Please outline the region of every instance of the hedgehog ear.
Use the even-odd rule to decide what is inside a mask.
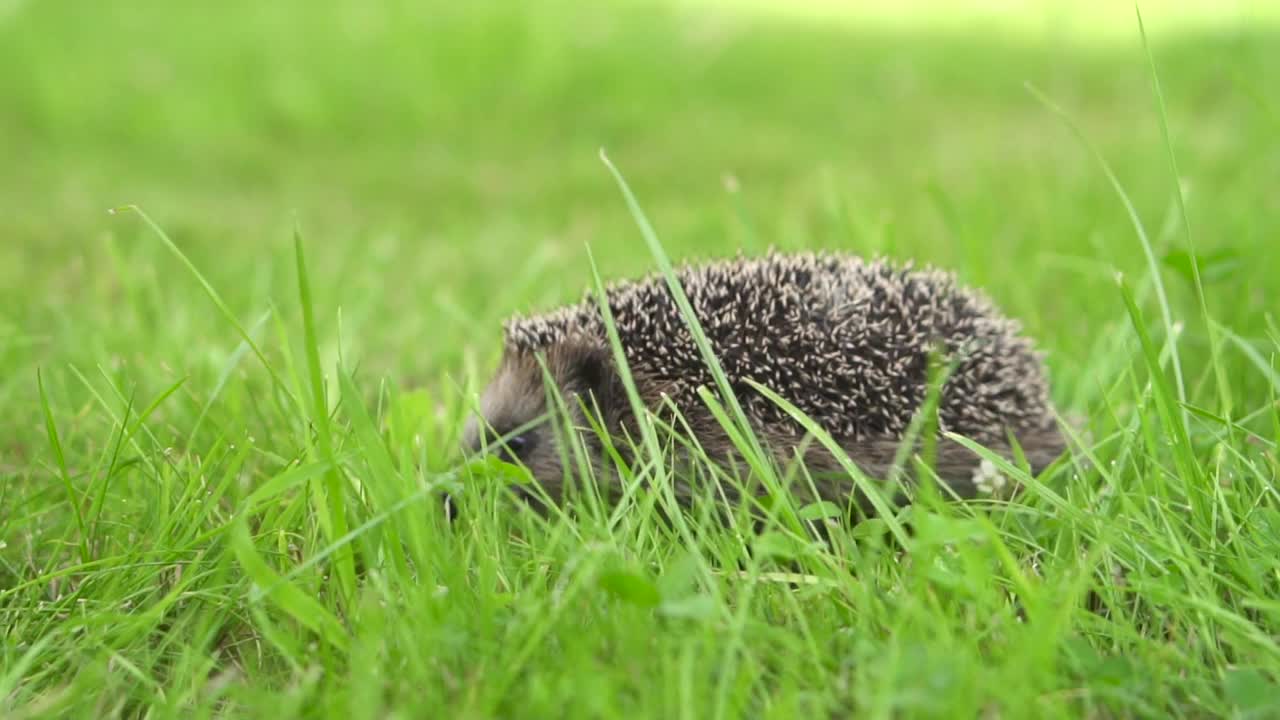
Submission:
[[[590,395],[604,417],[609,418],[615,409],[614,405],[619,400],[622,384],[613,362],[611,354],[607,348],[584,344],[572,347],[564,358],[569,377],[573,378],[579,392]],[[584,397],[589,407],[592,399]]]

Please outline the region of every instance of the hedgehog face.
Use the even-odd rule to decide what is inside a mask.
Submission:
[[[464,435],[465,445],[473,452],[495,452],[502,460],[525,466],[553,500],[560,501],[564,479],[559,420],[551,408],[542,366],[532,351],[508,346],[498,369],[480,398],[480,417],[469,419]],[[583,407],[599,408],[608,428],[616,379],[607,350],[584,342],[559,342],[545,349],[544,360],[555,390],[561,395],[572,426],[589,448],[598,448],[600,442],[583,415]],[[528,493],[518,489],[517,493],[529,498]]]

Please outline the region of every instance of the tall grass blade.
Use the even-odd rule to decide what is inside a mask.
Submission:
[[[325,499],[328,522],[322,526],[329,530],[327,538],[331,543],[349,532],[345,486],[341,470],[334,462],[333,441],[323,373],[320,360],[310,284],[305,261],[301,232],[295,227],[294,236],[295,256],[298,290],[304,325],[304,343],[312,398],[311,417],[320,460],[330,466],[325,475],[322,494]],[[353,555],[349,547],[344,546],[335,553],[335,573],[343,603],[354,600],[356,591]]]
[[[1148,38],[1140,9],[1135,2],[1135,12],[1145,54],[1147,59],[1163,142],[1172,176],[1174,195],[1191,262],[1189,263],[1200,311],[1205,321],[1211,359],[1217,385],[1221,414],[1230,417],[1232,410],[1232,401],[1229,382],[1221,357],[1220,341],[1215,330],[1215,324],[1209,313],[1200,270],[1196,255],[1194,237],[1188,215],[1179,171],[1168,122],[1168,113],[1152,49]],[[1179,400],[1185,403],[1186,397],[1180,393]]]
[[[275,384],[288,395],[298,407],[297,398],[289,390],[266,357],[262,350],[243,326],[217,291],[187,256],[158,224],[137,205],[126,205],[110,210],[113,214],[125,211],[135,212],[197,280],[215,306],[238,333],[241,338],[252,350]]]
[[[44,417],[47,436],[67,498],[69,507],[75,517],[79,533],[79,547],[81,562],[88,563],[91,559],[88,542],[88,532],[81,508],[81,503],[77,495],[67,467],[66,458],[44,385],[42,373],[37,369],[37,385]]]
[[[1141,312],[1123,276],[1117,275],[1116,280],[1133,326],[1138,336],[1150,376],[1150,381],[1155,393],[1156,405],[1170,445],[1178,471],[1189,487],[1188,494],[1192,503],[1201,514],[1205,511],[1203,492],[1205,488],[1203,470],[1195,458],[1187,427],[1179,418],[1188,414],[1175,397],[1164,371],[1159,362],[1159,353],[1151,339]],[[1208,521],[1202,514],[1201,519]]]
[[[1187,399],[1180,352],[1178,348],[1178,328],[1173,319],[1171,307],[1164,285],[1158,259],[1136,208],[1105,157],[1068,113],[1031,83],[1024,84],[1032,95],[1053,114],[1058,117],[1089,153],[1093,156],[1124,207],[1142,247],[1161,313],[1167,343],[1172,361],[1177,397],[1180,403],[1185,403]],[[1186,431],[1189,426],[1189,418],[1184,411],[1179,410],[1176,417]]]
[[[346,651],[348,644],[347,632],[342,623],[317,600],[285,580],[267,565],[254,546],[247,524],[247,511],[242,511],[233,523],[229,537],[230,545],[235,558],[255,585],[257,590],[250,597],[260,594],[298,623],[309,629],[326,642],[339,650]]]

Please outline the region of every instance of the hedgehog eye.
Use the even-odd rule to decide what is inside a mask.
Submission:
[[[532,439],[529,433],[522,433],[510,437],[505,440],[501,455],[508,460],[525,456],[533,444]]]

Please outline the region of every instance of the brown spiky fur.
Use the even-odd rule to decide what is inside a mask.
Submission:
[[[1015,322],[1006,318],[982,294],[959,287],[951,274],[841,254],[769,254],[761,258],[741,258],[679,268],[676,273],[738,400],[767,450],[783,465],[801,457],[822,499],[847,500],[854,486],[833,456],[810,439],[790,416],[744,382],[749,378],[775,390],[825,429],[868,476],[885,476],[902,436],[925,397],[929,351],[937,347],[957,362],[942,391],[938,412],[939,428],[963,435],[1009,457],[1008,433],[1015,436],[1034,472],[1039,472],[1064,450],[1064,444],[1052,416],[1041,358]],[[589,292],[581,303],[546,314],[512,320],[506,325],[504,357],[481,402],[481,419],[495,438],[548,414],[540,354],[556,387],[566,398],[576,426],[586,427],[577,397],[596,410],[614,444],[623,447],[635,421],[610,351],[597,299]],[[661,276],[611,285],[605,292],[640,397],[646,408],[675,407],[701,450],[722,466],[742,466],[741,457],[696,393],[700,385],[715,390],[715,384]],[[564,472],[554,430],[546,425],[520,435],[508,457],[525,463],[554,500],[560,497]],[[943,438],[937,446],[936,469],[940,478],[959,496],[973,496],[983,488],[984,467],[972,452]],[[601,439],[588,430],[582,436],[593,453],[600,453]],[[687,501],[698,489],[682,481],[677,493]],[[467,430],[471,445],[482,445],[478,423]]]

